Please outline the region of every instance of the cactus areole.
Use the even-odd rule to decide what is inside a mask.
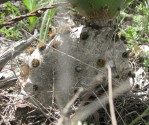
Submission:
[[[89,19],[99,20],[103,21],[112,19],[118,15],[121,8],[122,9],[132,0],[68,0],[68,2],[70,2],[73,6],[74,7],[84,16],[91,18]]]

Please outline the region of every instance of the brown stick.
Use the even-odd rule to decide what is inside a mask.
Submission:
[[[35,16],[39,17],[40,16],[46,11],[46,10],[55,8],[61,5],[65,5],[66,4],[64,1],[63,3],[51,4],[49,4],[45,7],[40,8],[32,12],[28,13],[24,15],[19,16],[13,19],[6,21],[4,22],[6,23],[0,24],[0,28],[2,28],[2,27],[10,25],[22,20],[28,17]]]

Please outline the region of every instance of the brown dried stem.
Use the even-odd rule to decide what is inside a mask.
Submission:
[[[20,21],[28,17],[37,16],[38,17],[42,15],[46,10],[55,8],[61,5],[65,5],[66,4],[64,1],[63,3],[51,4],[49,4],[45,7],[40,8],[32,12],[28,13],[24,15],[19,16],[13,19],[11,19],[7,21],[4,22],[6,23],[0,24],[0,28],[2,28],[2,27],[10,25],[18,22],[19,21]]]

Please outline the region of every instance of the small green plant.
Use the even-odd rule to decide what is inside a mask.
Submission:
[[[146,44],[148,44],[149,42],[149,11],[148,13],[149,8],[149,4],[148,0],[141,1],[137,0],[138,1],[134,1],[134,3],[132,3],[131,7],[121,12],[120,16],[121,16],[119,23],[120,27],[119,30],[120,28],[119,36],[123,36],[125,37],[128,44],[128,46],[133,52],[134,48],[140,48],[139,47],[139,45]],[[149,58],[149,53],[144,51],[142,56],[142,52],[138,55],[144,58],[144,63],[145,68],[149,66],[149,61],[148,56]],[[139,51],[138,49],[136,50]],[[132,8],[133,6],[133,10]]]
[[[52,16],[53,17],[55,14],[55,9],[51,9],[53,10],[47,10],[44,14],[43,19],[42,17],[42,22],[40,30],[40,40],[45,42],[46,40],[49,28],[49,26],[53,25],[51,23]],[[37,9],[41,6],[46,3],[52,4],[54,1],[55,0],[23,0],[24,3],[29,12],[31,12]],[[29,31],[33,31],[36,26],[39,22],[40,18],[38,17],[30,17],[29,20],[29,27],[28,25]]]
[[[13,40],[18,40],[22,37],[22,33],[20,32],[19,28],[13,27],[8,28],[8,29],[5,27],[4,27],[0,30],[3,34],[4,32],[4,36],[5,34],[6,38],[9,38]]]
[[[53,10],[48,10],[44,13],[43,17],[29,17],[28,21],[30,22],[28,24],[26,20],[19,21],[16,26],[9,26],[1,28],[0,31],[8,38],[12,38],[10,39],[16,40],[20,39],[22,36],[21,32],[21,28],[23,28],[23,27],[31,32],[33,32],[36,27],[38,30],[41,25],[40,32],[40,40],[45,42],[46,41],[49,28],[52,24],[51,21],[52,18],[55,14],[56,9],[51,9]],[[20,16],[21,14],[18,7],[14,6],[11,2],[6,2],[4,5],[7,11],[1,11],[0,14],[1,18],[0,19],[0,24],[4,23],[5,20],[6,22],[6,18],[10,17],[10,19],[17,17],[15,16]],[[51,4],[55,1],[53,0],[35,0],[23,0],[23,2],[29,12],[31,12],[38,9],[39,7],[48,2],[50,4]],[[42,20],[42,22],[40,25],[40,20]],[[7,15],[9,16],[6,16]]]
[[[1,16],[0,20],[0,24],[2,24],[4,22],[6,15],[6,13],[4,12],[0,12],[0,18]]]
[[[40,1],[36,0],[23,0],[23,2],[29,12],[31,12],[37,9],[37,7],[38,9],[40,5]],[[39,18],[37,17],[29,17],[29,27],[28,25],[29,31],[33,31],[35,27],[39,21]]]
[[[0,18],[1,16],[0,20],[0,24],[5,23],[3,22],[8,20],[6,19],[11,19],[16,17],[17,16],[21,15],[19,9],[14,5],[10,2],[6,2],[5,4],[4,2],[5,11],[1,11],[0,14]],[[19,28],[18,28],[14,26],[7,26],[9,27],[4,27],[0,29],[0,31],[4,34],[6,38],[9,38],[13,40],[17,40],[21,38],[22,36],[21,32],[20,32]],[[20,21],[18,24],[20,28],[23,23],[23,22]]]
[[[10,2],[7,2],[5,3],[4,4],[5,9],[6,7],[7,13],[11,18],[13,18],[17,16],[21,15],[20,12],[20,10],[14,5]]]
[[[142,1],[144,2],[138,1],[138,5],[134,8],[134,12],[131,12],[130,15],[128,11],[128,14],[126,10],[126,12],[122,12],[121,15],[124,18],[122,19],[126,19],[128,23],[128,25],[126,25],[119,30],[121,30],[119,34],[120,35],[125,36],[130,46],[137,45],[144,42],[149,42],[149,38],[148,38],[149,36],[146,34],[149,34],[149,15],[148,11],[149,9],[149,5],[147,1]],[[131,25],[129,22],[130,19]]]

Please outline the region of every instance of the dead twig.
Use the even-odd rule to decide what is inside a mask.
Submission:
[[[0,24],[0,28],[2,28],[2,27],[10,25],[18,22],[19,21],[20,21],[28,17],[35,16],[39,17],[40,16],[46,11],[46,10],[55,8],[59,6],[67,4],[64,2],[60,2],[62,3],[50,4],[49,4],[45,7],[40,8],[32,12],[28,13],[24,15],[19,16],[13,19],[6,21],[4,22],[6,23]]]

